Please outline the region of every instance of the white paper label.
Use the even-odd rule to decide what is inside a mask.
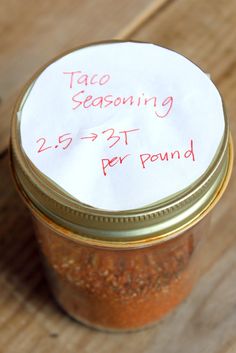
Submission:
[[[61,58],[46,68],[36,80],[20,112],[22,146],[27,155],[37,168],[80,202],[102,209],[111,210],[126,210],[138,208],[160,200],[184,189],[197,180],[206,171],[214,156],[222,138],[224,130],[224,117],[220,95],[208,76],[190,61],[175,52],[150,44],[126,42],[122,43],[100,44],[78,50]]]

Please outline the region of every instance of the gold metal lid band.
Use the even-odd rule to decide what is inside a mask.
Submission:
[[[20,138],[20,118],[17,114],[37,76],[34,76],[20,97],[15,107],[13,114],[11,132],[11,152],[12,166],[15,178],[20,189],[29,199],[34,207],[57,224],[73,232],[89,238],[103,241],[124,242],[140,241],[150,239],[163,239],[183,230],[199,221],[212,207],[211,206],[220,195],[227,185],[232,168],[233,153],[232,144],[230,138],[228,122],[225,113],[225,133],[210,166],[202,176],[187,188],[160,201],[138,209],[117,212],[99,209],[81,203],[68,194],[36,168],[23,151]]]

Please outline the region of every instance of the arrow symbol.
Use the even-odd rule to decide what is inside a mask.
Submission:
[[[82,139],[92,139],[90,140],[95,141],[98,136],[96,133],[91,133],[91,136],[83,137],[79,138]]]

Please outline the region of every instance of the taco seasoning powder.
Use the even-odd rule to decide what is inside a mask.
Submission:
[[[19,191],[32,213],[36,234],[40,247],[48,281],[57,302],[72,317],[90,326],[111,331],[133,330],[145,327],[154,323],[176,307],[190,292],[198,277],[200,265],[201,247],[209,226],[209,213],[223,194],[229,179],[232,167],[232,147],[227,119],[224,114],[224,131],[212,159],[203,174],[187,186],[155,201],[133,207],[116,209],[116,200],[110,200],[111,209],[82,202],[49,175],[45,174],[43,167],[30,157],[24,144],[24,137],[21,130],[21,124],[24,120],[24,108],[35,89],[38,77],[47,69],[47,65],[30,82],[17,103],[13,115],[11,135],[11,163],[14,178]],[[62,146],[63,153],[72,143],[71,130],[65,132],[59,136],[57,145],[49,147],[41,125],[34,124],[39,143],[36,150],[44,155]],[[77,83],[85,88],[100,81],[100,86],[107,84],[110,79],[110,74],[88,76],[80,71],[80,76],[75,78]],[[172,103],[169,96],[162,101],[162,107],[167,109],[158,115],[161,120],[169,113]],[[93,101],[93,116],[100,114],[96,109],[96,98],[85,98],[85,107]],[[120,42],[104,42],[92,45],[93,47],[122,45],[126,43]],[[117,160],[103,164],[103,178]],[[65,160],[61,157],[56,170],[60,174]],[[135,204],[136,194],[127,195],[130,204]],[[83,182],[82,172],[79,168],[77,183]],[[75,77],[70,73],[70,85],[73,86]],[[100,101],[101,120],[105,113]],[[133,46],[148,45],[143,43],[128,43]],[[146,154],[141,162],[148,163],[144,158],[154,159]],[[77,49],[77,54],[91,46]],[[141,184],[138,193],[145,195]],[[189,149],[185,156],[189,157],[193,150]],[[33,114],[34,110],[30,110],[30,119],[34,119]],[[78,96],[73,96],[77,105],[79,101]],[[136,125],[132,126],[132,131],[139,130]],[[41,104],[44,104],[45,97],[40,97]],[[122,136],[128,139],[128,131]],[[109,99],[115,101],[110,93]],[[88,184],[91,179],[88,173]],[[175,169],[171,174],[175,177]],[[126,109],[132,110],[132,105]],[[102,188],[102,183],[96,187]],[[69,163],[67,169],[70,174]]]

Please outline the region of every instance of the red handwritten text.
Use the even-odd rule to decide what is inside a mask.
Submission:
[[[161,152],[154,154],[149,153],[137,154],[128,154],[123,157],[118,157],[116,156],[112,158],[105,158],[101,159],[102,168],[103,176],[107,176],[109,170],[116,166],[124,167],[123,161],[128,157],[127,163],[133,157],[137,162],[137,168],[141,168],[142,170],[147,169],[154,163],[160,166],[162,162],[168,163],[175,159],[177,160],[184,159],[188,159],[195,163],[195,158],[194,145],[192,138],[189,143],[188,149],[181,151],[177,149],[173,151]]]
[[[113,96],[112,94],[108,94],[104,96],[99,96],[95,97],[91,95],[86,95],[85,90],[81,90],[72,96],[72,101],[74,104],[72,108],[74,111],[80,107],[85,109],[92,108],[97,108],[104,109],[110,106],[115,108],[119,106],[123,106],[126,105],[134,107],[149,107],[154,108],[155,115],[159,118],[164,118],[168,116],[172,110],[174,98],[171,96],[166,97],[162,100],[160,100],[155,96],[150,97],[145,95],[144,93],[138,96],[127,96],[129,97]]]
[[[56,148],[61,147],[62,147],[63,150],[66,150],[72,142],[72,140],[71,133],[65,133],[65,134],[58,136],[58,138],[55,145],[47,145],[47,143],[46,138],[42,137],[41,137],[38,139],[37,139],[36,143],[41,145],[40,146],[39,149],[38,148],[37,153],[40,153],[52,148],[58,149]]]
[[[181,154],[179,150],[176,150],[172,152],[168,152],[153,154],[148,153],[142,154],[140,154],[140,159],[143,170],[144,169],[148,166],[146,165],[157,161],[167,161],[172,160],[176,158],[178,159],[185,158],[185,159],[192,158],[192,161],[195,161],[195,157],[194,150],[193,141],[191,138],[190,143],[190,148],[183,153]]]
[[[95,141],[97,139],[98,135],[99,134],[93,133],[92,132],[90,136],[82,137],[79,139],[91,139],[91,141]]]
[[[69,85],[70,89],[74,88],[75,85],[84,85],[86,86],[91,85],[95,85],[97,84],[101,86],[105,85],[110,79],[110,75],[108,74],[101,75],[97,74],[94,74],[90,76],[88,74],[84,73],[81,71],[72,71],[68,72],[63,72],[63,74],[68,75],[69,75]]]
[[[125,145],[128,145],[128,135],[133,132],[140,130],[138,129],[133,129],[116,132],[114,128],[108,128],[100,133],[106,137],[106,141],[108,141],[113,142],[107,147],[111,148],[117,144],[119,142],[121,142],[121,136],[124,138],[122,139]],[[79,139],[90,139],[92,142],[96,140],[99,135],[96,133],[92,132],[90,136],[82,137]]]
[[[121,165],[122,165],[124,161],[130,154],[126,154],[125,156],[121,157],[114,157],[111,159],[106,158],[101,160],[102,164],[102,168],[104,176],[108,175],[107,174],[107,169],[108,167],[111,168],[118,164]]]

